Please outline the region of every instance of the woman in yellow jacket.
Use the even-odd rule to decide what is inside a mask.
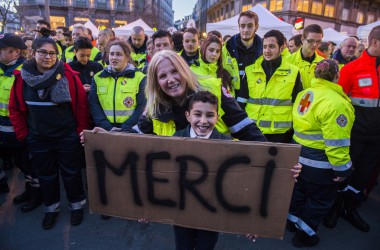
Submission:
[[[236,84],[238,84],[238,77],[232,77],[228,70],[223,67],[222,52],[222,41],[216,36],[210,33],[202,43],[200,51],[201,57],[199,61],[199,66],[195,65],[191,65],[190,68],[196,75],[199,82],[207,85],[207,82],[214,81],[219,81],[229,92],[233,94]]]
[[[336,84],[339,77],[339,68],[336,62],[330,59],[324,59],[316,65],[315,76],[311,83],[311,87],[299,93],[293,107],[293,120],[294,134],[293,139],[302,146],[299,161],[303,166],[302,171],[294,188],[289,212],[287,229],[296,233],[291,242],[297,247],[317,245],[319,241],[317,234],[318,226],[333,204],[337,195],[338,183],[341,182],[351,174],[353,170],[349,153],[350,135],[354,119],[354,110],[348,98],[340,85]]]

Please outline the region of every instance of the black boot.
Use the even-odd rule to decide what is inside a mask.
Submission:
[[[42,224],[43,228],[47,230],[52,228],[53,227],[54,227],[56,220],[57,215],[58,217],[58,212],[45,212],[45,213]]]
[[[292,244],[297,247],[301,247],[305,246],[310,247],[317,245],[319,243],[320,239],[317,235],[310,236],[303,231],[298,229],[297,230],[293,238],[292,239]]]
[[[323,223],[327,228],[335,228],[336,225],[340,214],[342,210],[344,199],[343,195],[339,194],[335,202],[331,208],[328,213],[324,218]]]
[[[31,194],[30,193],[31,186],[30,185],[30,181],[26,181],[25,184],[25,191],[21,194],[17,196],[13,199],[13,203],[16,204],[20,204],[30,199]]]
[[[41,187],[31,187],[31,195],[29,200],[24,203],[21,207],[21,211],[24,213],[30,212],[42,204],[42,194],[40,188]]]
[[[346,220],[348,221],[355,227],[361,231],[365,232],[369,232],[370,228],[369,224],[362,219],[359,214],[355,206],[345,206],[342,211],[341,213],[341,217]]]

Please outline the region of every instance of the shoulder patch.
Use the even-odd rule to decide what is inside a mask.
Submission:
[[[344,127],[347,125],[348,120],[346,116],[342,114],[341,114],[337,117],[336,121],[339,126]]]
[[[312,91],[307,91],[303,96],[300,101],[297,109],[299,114],[302,115],[306,114],[306,113],[308,110],[313,101],[314,95]]]
[[[229,98],[233,98],[233,97],[230,93],[226,88],[222,86],[222,91],[224,96]]]

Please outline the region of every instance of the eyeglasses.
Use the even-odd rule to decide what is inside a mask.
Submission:
[[[50,58],[54,58],[58,55],[57,54],[56,52],[49,52],[42,50],[37,50],[39,51],[35,51],[37,52],[39,56],[46,57],[48,54]]]
[[[318,45],[322,43],[322,40],[315,41],[310,39],[306,39],[306,38],[304,39],[310,44],[314,44]]]

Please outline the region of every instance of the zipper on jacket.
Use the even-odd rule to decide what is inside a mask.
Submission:
[[[116,100],[116,92],[117,82],[118,78],[116,76],[115,79],[114,89],[113,98],[113,112],[114,124],[116,124],[116,102],[115,104]]]

